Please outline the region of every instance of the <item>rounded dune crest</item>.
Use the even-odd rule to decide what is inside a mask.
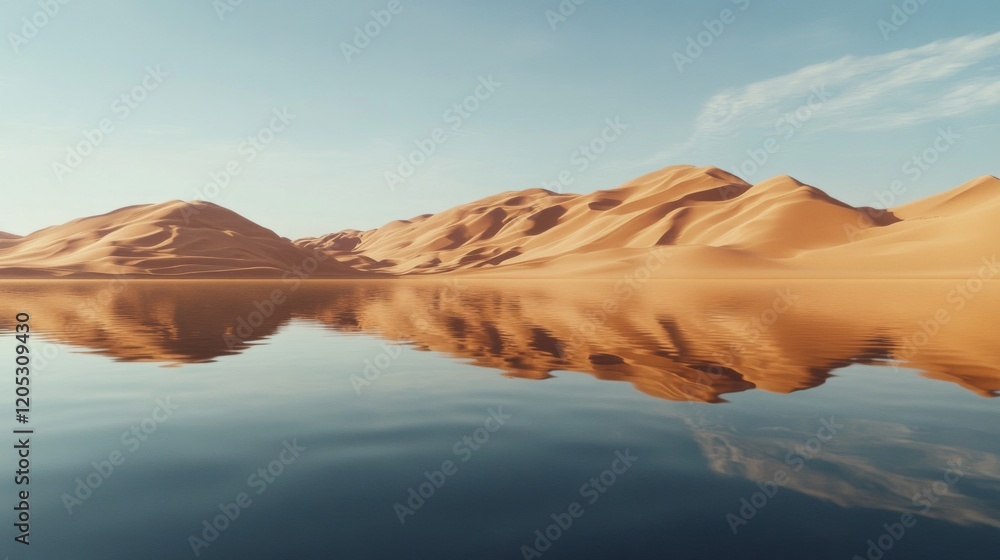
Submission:
[[[293,242],[234,212],[210,202],[194,201],[132,206],[37,231],[25,237],[0,233],[0,275],[38,277],[123,274],[148,276],[280,277],[310,258],[321,260],[311,278],[422,275],[456,273],[503,277],[620,277],[648,267],[652,254],[661,264],[648,273],[660,277],[921,277],[968,276],[993,254],[993,242],[1000,234],[1000,179],[986,175],[946,192],[888,210],[853,207],[785,174],[752,185],[717,167],[671,166],[649,173],[615,188],[584,194],[563,194],[537,188],[504,192],[434,214],[425,214],[366,231],[346,230]]]
[[[20,273],[20,277],[92,277],[114,275],[145,277],[195,277],[280,278],[314,257],[314,253],[227,209],[209,202],[171,202],[127,207],[101,215],[76,220],[41,230],[7,245],[0,245],[0,274],[11,268],[33,271]],[[315,262],[315,273],[319,276],[359,276],[358,272],[330,258],[323,252]]]

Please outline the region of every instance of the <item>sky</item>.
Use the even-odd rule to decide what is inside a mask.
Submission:
[[[18,234],[131,205],[198,198],[220,204],[292,239],[351,228],[367,229],[506,191],[538,187],[582,193],[611,188],[671,164],[715,165],[754,183],[776,175],[791,175],[853,205],[892,206],[943,191],[982,175],[1000,175],[1000,28],[1000,6],[993,0],[844,0],[836,2],[785,0],[612,1],[608,0],[512,0],[482,3],[453,0],[194,0],[163,2],[112,0],[5,0],[0,9],[0,190],[0,231]]]

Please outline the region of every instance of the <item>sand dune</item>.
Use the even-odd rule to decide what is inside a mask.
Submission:
[[[328,257],[309,277],[328,278],[456,273],[505,278],[618,278],[637,273],[663,278],[842,278],[966,278],[979,275],[984,263],[993,263],[1000,231],[1000,179],[988,175],[938,195],[889,210],[852,207],[786,175],[752,185],[718,168],[674,166],[643,176],[618,188],[583,195],[555,193],[541,189],[506,192],[441,212],[395,221],[370,231],[347,230],[292,242],[228,210],[207,202],[177,202],[131,207],[41,230],[25,237],[0,234],[0,277],[73,277],[120,274],[151,277],[280,277],[314,256]],[[994,264],[987,269],[991,277],[999,271]]]
[[[14,244],[21,237],[16,235],[4,232],[0,232],[0,249]]]
[[[208,202],[175,202],[127,207],[103,215],[85,218],[41,230],[21,238],[14,236],[0,240],[0,275],[7,277],[91,277],[113,275],[136,277],[186,277],[279,278],[291,271],[315,267],[312,276],[323,277],[359,276],[357,272],[324,255],[317,256],[270,231],[226,209]]]
[[[584,195],[558,194],[539,189],[501,194],[435,214],[392,223],[366,232],[351,230],[295,242],[302,247],[322,250],[357,269],[396,274],[425,274],[456,272],[503,277],[619,277],[646,267],[656,277],[967,277],[979,269],[982,258],[992,259],[1000,227],[1000,180],[989,175],[942,194],[889,211],[852,207],[786,175],[751,185],[720,169],[676,166],[647,175],[617,188]],[[648,267],[652,250],[664,266]]]

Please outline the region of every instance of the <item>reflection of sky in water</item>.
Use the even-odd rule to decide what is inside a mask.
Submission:
[[[296,304],[252,346],[227,355],[218,328],[238,318],[241,304],[205,298],[194,309],[161,289],[136,305],[120,300],[98,328],[77,328],[74,334],[54,332],[45,353],[36,332],[36,354],[55,355],[33,380],[34,508],[32,558],[184,558],[192,554],[186,538],[247,486],[247,476],[277,457],[284,441],[295,439],[308,450],[260,495],[219,539],[202,552],[201,558],[519,558],[521,546],[579,496],[580,485],[609,467],[616,451],[628,449],[641,459],[545,553],[545,558],[850,558],[905,512],[920,513],[911,496],[942,479],[950,461],[960,460],[966,472],[890,552],[896,558],[977,558],[1000,543],[1000,446],[996,402],[962,386],[883,366],[846,364],[831,377],[793,374],[804,360],[850,364],[850,353],[868,333],[851,333],[809,351],[778,353],[783,340],[762,335],[742,353],[740,366],[777,386],[823,383],[788,395],[751,389],[726,395],[727,405],[652,399],[651,382],[670,383],[689,371],[679,366],[660,379],[650,377],[660,358],[706,364],[713,348],[702,333],[726,338],[717,312],[705,323],[674,311],[670,349],[647,324],[668,316],[670,309],[634,308],[615,316],[596,338],[575,341],[567,335],[576,299],[545,309],[538,299],[483,295],[467,315],[418,293],[370,292],[332,304],[317,293]],[[459,462],[458,472],[401,527],[392,506],[448,459]],[[70,517],[60,499],[114,450],[125,451],[125,461]],[[122,444],[121,434],[152,413],[157,398],[169,397],[180,408],[132,453]],[[781,469],[789,480],[734,537],[726,519]],[[463,464],[452,446],[482,425],[492,407],[513,417]],[[383,373],[356,392],[351,379],[384,350],[385,337],[407,341]],[[842,428],[796,471],[788,460],[830,418]],[[20,294],[16,294],[39,328],[62,307]],[[510,306],[524,308],[525,325],[494,323],[494,332],[479,325]],[[410,317],[429,305],[445,322],[414,327],[387,317]],[[602,340],[625,362],[605,365],[588,360]],[[129,361],[128,351],[145,357],[194,355],[200,363]],[[541,381],[511,378],[545,370],[551,378]],[[469,366],[497,360],[516,367],[493,369]],[[774,376],[754,361],[769,356],[777,368]],[[522,352],[514,362],[494,350],[499,339],[505,352]],[[559,352],[548,352],[547,337],[561,341]],[[4,336],[0,352],[10,356],[10,336]],[[981,363],[983,356],[971,356],[957,364]],[[890,340],[894,325],[877,325]],[[14,549],[11,559],[29,557]]]

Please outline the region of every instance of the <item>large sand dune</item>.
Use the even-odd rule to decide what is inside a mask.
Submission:
[[[115,274],[180,277],[281,277],[311,258],[327,257],[309,277],[325,278],[453,273],[512,278],[621,277],[637,273],[664,278],[819,277],[911,278],[984,276],[998,273],[994,260],[1000,235],[1000,180],[988,175],[938,195],[889,210],[852,207],[786,175],[752,185],[720,169],[674,166],[639,178],[618,188],[583,195],[559,194],[540,189],[503,193],[434,214],[393,222],[372,231],[347,230],[292,242],[228,210],[207,202],[179,202],[131,207],[41,230],[25,237],[0,234],[0,277],[77,277]]]
[[[357,269],[396,274],[422,274],[454,271],[502,277],[620,277],[644,268],[659,277],[967,277],[982,267],[982,259],[992,260],[1000,234],[1000,179],[986,176],[942,194],[891,210],[852,207],[786,175],[751,185],[720,169],[675,166],[647,175],[617,188],[584,195],[558,194],[539,189],[500,194],[436,214],[395,222],[367,232],[345,231],[318,238],[297,240],[298,245],[326,251]]]
[[[21,238],[0,239],[0,277],[95,277],[113,275],[136,277],[183,277],[278,278],[306,267],[317,277],[358,276],[357,272],[324,255],[316,256],[304,249],[231,211],[208,202],[174,202],[127,207],[103,215],[85,218],[41,230]]]

